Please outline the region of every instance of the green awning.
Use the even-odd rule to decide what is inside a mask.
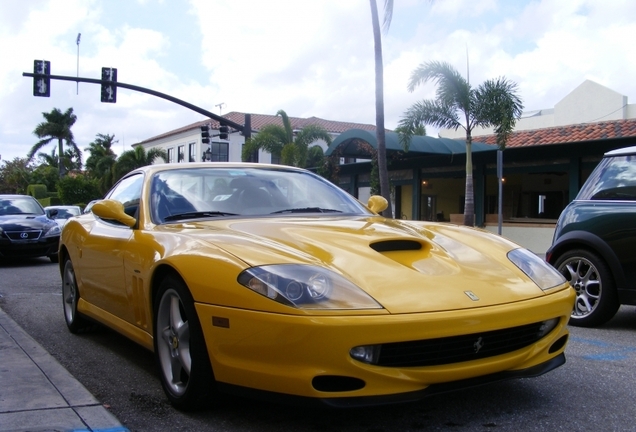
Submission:
[[[368,131],[360,129],[350,129],[339,135],[330,145],[325,154],[329,156],[338,149],[338,153],[340,157],[369,158],[372,156],[370,146],[375,150],[377,147],[377,141],[375,132]],[[466,150],[465,141],[446,138],[436,138],[428,136],[413,136],[409,148],[408,153],[420,156],[424,154],[429,155],[454,155],[465,154]],[[399,140],[398,134],[395,132],[386,131],[386,147],[387,153],[394,152],[404,152]],[[498,150],[496,146],[473,141],[472,148],[472,153]]]

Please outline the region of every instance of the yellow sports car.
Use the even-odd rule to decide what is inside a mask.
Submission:
[[[386,208],[386,200],[374,195],[365,206],[344,191],[309,171],[277,165],[220,163],[150,165],[127,174],[87,213],[70,220],[63,231],[59,252],[65,320],[71,332],[76,332],[97,320],[153,351],[159,365],[162,384],[169,400],[180,409],[195,409],[225,391],[320,402],[342,407],[416,400],[431,394],[509,378],[538,376],[563,364],[568,332],[566,326],[574,303],[574,291],[560,274],[531,252],[486,231],[448,224],[388,219],[377,214]]]

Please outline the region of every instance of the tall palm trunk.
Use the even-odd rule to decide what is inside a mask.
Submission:
[[[63,161],[63,140],[62,138],[58,138],[58,169],[59,177],[62,178],[65,174],[65,169]]]
[[[475,215],[474,208],[474,195],[473,176],[472,153],[472,138],[470,134],[468,134],[466,140],[466,173],[464,215],[464,225],[469,226],[474,226]]]
[[[376,0],[370,0],[374,39],[375,67],[375,88],[376,110],[376,123],[377,157],[381,194],[388,202],[388,207],[382,214],[387,217],[392,217],[392,211],[388,173],[386,154],[386,148],[384,118],[383,79],[383,61],[381,35]]]

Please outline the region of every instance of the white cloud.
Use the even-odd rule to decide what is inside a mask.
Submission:
[[[75,82],[52,81],[52,98],[33,98],[31,79],[22,77],[22,72],[32,72],[33,59],[51,60],[53,74],[72,76],[77,75],[77,33],[82,33],[79,62],[80,76],[98,78],[102,67],[117,67],[119,81],[150,88],[217,113],[222,102],[222,112],[235,111],[273,114],[280,108],[295,116],[311,116],[372,124],[375,120],[373,44],[369,5],[366,0],[323,0],[319,2],[224,0],[209,1],[43,0],[32,1],[4,0],[0,13],[0,114],[5,121],[0,126],[0,150],[3,160],[24,155],[37,140],[31,133],[46,111],[73,107],[79,119],[73,129],[78,145],[84,149],[97,133],[115,133],[121,152],[137,142],[201,119],[201,115],[167,101],[145,94],[119,88],[116,105],[99,103],[99,86],[81,83],[78,91]],[[634,98],[636,87],[633,77],[636,61],[631,54],[631,36],[636,33],[636,2],[625,0],[546,0],[540,1],[450,0],[446,1],[410,0],[396,3],[392,24],[384,39],[386,127],[395,127],[403,112],[417,99],[434,97],[434,86],[426,83],[410,94],[405,87],[411,71],[425,60],[447,61],[464,74],[468,52],[471,84],[477,85],[486,79],[504,76],[518,83],[526,109],[550,108],[587,78]]]

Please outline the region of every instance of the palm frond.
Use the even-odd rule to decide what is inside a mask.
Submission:
[[[497,137],[497,143],[500,149],[504,149],[507,141],[516,123],[523,111],[523,105],[521,100],[517,93],[518,88],[517,84],[502,77],[492,80],[487,80],[478,87],[475,92],[475,114],[476,124],[483,127],[494,126]]]
[[[283,127],[286,133],[286,142],[289,143],[293,141],[293,130],[288,116],[285,111],[281,109],[277,112],[276,116],[281,116],[283,123]]]
[[[393,0],[385,0],[384,9],[384,15],[382,27],[384,34],[388,33],[392,19],[393,14],[394,2]]]

